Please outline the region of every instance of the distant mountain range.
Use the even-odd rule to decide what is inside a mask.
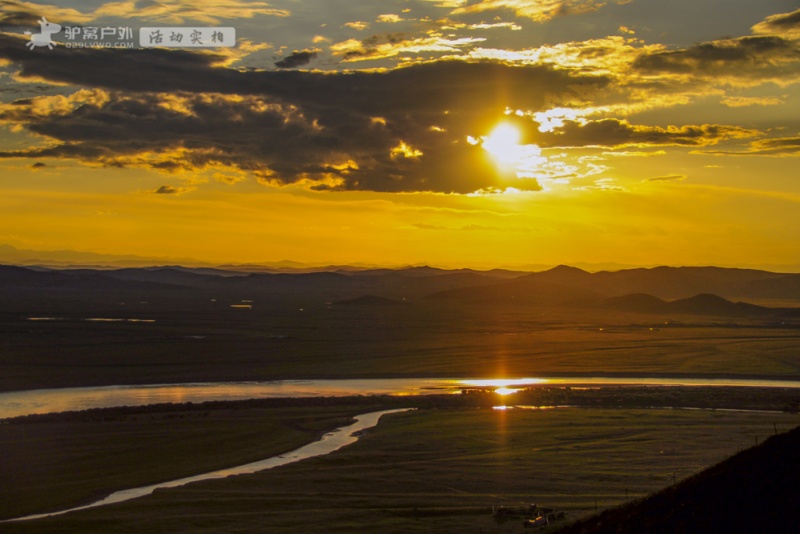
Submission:
[[[684,299],[701,294],[713,294],[729,299],[765,299],[800,300],[800,274],[787,274],[756,270],[709,267],[659,267],[648,269],[641,268],[609,272],[590,273],[576,268],[562,265],[546,271],[528,274],[478,290],[467,288],[454,289],[440,293],[439,298],[462,298],[480,301],[507,299],[538,300],[544,303],[557,304],[636,294],[644,294],[663,299]]]
[[[75,269],[59,270],[41,267],[0,266],[0,286],[7,294],[90,292],[172,292],[189,293],[196,291],[222,292],[244,298],[271,298],[302,297],[313,301],[385,306],[391,302],[443,303],[450,305],[523,305],[592,308],[638,313],[711,315],[735,317],[774,315],[779,312],[792,314],[795,310],[779,310],[738,301],[776,301],[800,303],[800,274],[787,274],[756,270],[709,267],[659,267],[592,273],[576,268],[562,265],[546,271],[525,273],[504,270],[476,271],[467,269],[447,270],[428,267],[287,273],[251,273],[215,268],[160,267],[109,269]]]
[[[158,256],[145,256],[129,254],[113,254],[63,249],[57,250],[41,250],[23,249],[7,244],[0,244],[0,264],[61,269],[87,268],[104,270],[129,267],[146,268],[153,265],[198,268],[208,268],[234,272],[257,273],[335,271],[333,272],[368,271],[380,272],[391,270],[421,268],[423,264],[417,264],[404,266],[357,262],[336,265],[317,262],[302,262],[290,260],[221,264],[189,258]],[[571,265],[590,272],[630,270],[637,268],[652,268],[656,265],[635,265],[612,262],[572,262]],[[506,271],[518,274],[542,271],[552,268],[554,264],[537,263],[533,264],[502,265],[498,272]],[[785,273],[800,272],[800,263],[790,264],[763,264],[751,264],[747,268]],[[431,268],[435,270],[450,270],[442,269]]]

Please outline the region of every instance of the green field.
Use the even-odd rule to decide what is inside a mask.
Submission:
[[[685,410],[591,409],[546,410],[430,409],[388,416],[357,443],[333,454],[252,475],[205,482],[169,490],[129,502],[31,522],[3,524],[3,532],[462,532],[520,532],[523,528],[517,519],[500,524],[491,516],[491,506],[532,503],[564,510],[573,518],[604,508],[662,488],[779,431],[790,429],[799,423],[798,415]],[[116,425],[135,426],[135,421],[63,422],[61,451],[74,447],[74,461],[87,480],[106,469],[92,458],[99,450],[115,457],[115,484],[129,478],[132,486],[141,483],[141,458],[148,458],[161,467],[199,459],[201,447],[165,447],[162,440],[195,434],[193,441],[217,425],[219,454],[261,446],[267,456],[279,448],[274,441],[258,435],[256,420],[265,419],[273,429],[279,427],[276,439],[292,440],[290,432],[276,421],[292,412],[316,430],[342,417],[348,410],[328,409],[323,419],[313,419],[310,409],[280,409],[271,414],[263,409],[235,414],[225,411],[205,417],[186,417],[178,427],[162,417],[162,424],[146,425],[150,439],[132,448],[130,436],[112,430]],[[37,460],[19,454],[15,463],[19,486],[1,501],[14,502],[30,479],[23,472]],[[48,492],[60,493],[49,474],[40,472],[38,489],[29,495],[33,500]],[[49,423],[39,423],[42,436],[50,434]],[[202,440],[205,451],[214,448]],[[80,437],[93,434],[94,442]]]

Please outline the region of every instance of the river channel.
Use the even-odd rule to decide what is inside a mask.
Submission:
[[[195,383],[152,385],[110,386],[78,388],[45,389],[0,393],[0,419],[24,415],[123,406],[139,406],[151,404],[238,400],[257,398],[371,395],[412,395],[458,393],[468,388],[485,387],[516,389],[538,385],[605,386],[614,385],[771,387],[800,388],[800,381],[748,379],[648,378],[644,377],[611,378],[607,377],[549,377],[544,378],[486,379],[444,379],[422,378],[381,379],[293,380],[258,382]]]
[[[328,454],[357,441],[361,431],[376,426],[380,418],[384,415],[407,411],[411,409],[395,409],[367,413],[355,416],[355,422],[347,426],[339,428],[327,433],[320,439],[287,453],[239,466],[146,486],[118,491],[101,500],[82,506],[56,512],[32,515],[13,519],[7,521],[24,521],[59,515],[71,512],[125,501],[148,495],[161,488],[171,488],[206,480],[222,478],[235,475],[250,474],[295,462],[309,458]]]

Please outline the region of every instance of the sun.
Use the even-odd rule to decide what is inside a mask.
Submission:
[[[482,147],[489,152],[498,164],[505,166],[511,166],[518,162],[520,158],[521,148],[520,144],[521,134],[518,128],[508,123],[501,123],[493,129],[489,135],[483,138]]]

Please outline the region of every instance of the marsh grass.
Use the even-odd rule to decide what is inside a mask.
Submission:
[[[44,417],[0,423],[0,519],[68,508],[97,500],[114,491],[173,479],[246,463],[289,451],[315,439],[326,431],[345,424],[351,416],[366,410],[361,407],[320,407],[311,408],[293,407],[275,409],[151,410],[101,410],[50,420]]]
[[[596,501],[600,510],[663,488],[753,444],[754,439],[796,426],[799,417],[790,414],[668,410],[606,409],[586,408],[536,411],[476,409],[423,410],[389,416],[354,445],[328,455],[252,475],[212,481],[162,491],[134,501],[32,522],[4,525],[8,532],[481,532],[522,532],[520,521],[497,522],[490,513],[493,505],[517,506],[532,502],[565,510],[574,518],[593,511]],[[163,466],[175,460],[174,453],[163,449],[156,451]],[[246,440],[231,437],[228,448],[246,446]]]
[[[165,302],[153,298],[148,305],[102,306],[95,302],[35,303],[20,302],[11,312],[0,309],[0,336],[4,340],[0,360],[0,391],[50,387],[302,378],[441,377],[531,376],[578,373],[628,373],[634,375],[667,374],[800,376],[800,329],[744,319],[735,324],[726,319],[703,317],[675,317],[534,307],[457,307],[423,301],[400,307],[326,307],[323,302],[258,303],[251,311],[212,307],[209,300]],[[89,316],[111,317],[132,316],[153,319],[156,323],[102,323],[77,320]],[[43,322],[26,321],[26,314],[66,317],[71,320]]]

